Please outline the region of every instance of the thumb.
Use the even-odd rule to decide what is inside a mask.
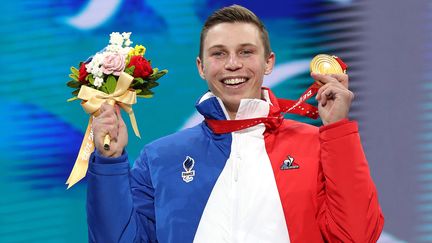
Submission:
[[[126,125],[121,114],[120,107],[119,105],[116,105],[116,113],[118,121],[118,125],[119,131],[120,133],[120,130],[124,130],[126,127]]]
[[[119,128],[124,127],[125,125],[124,120],[123,120],[121,115],[120,106],[116,104],[115,107],[116,114],[118,119],[119,124]]]

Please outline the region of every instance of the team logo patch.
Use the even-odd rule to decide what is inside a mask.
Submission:
[[[184,182],[188,183],[192,181],[194,176],[195,176],[195,171],[193,170],[194,164],[195,164],[194,159],[189,156],[186,156],[186,158],[184,162],[183,163],[183,167],[185,171],[183,172],[182,173],[182,177]]]
[[[282,166],[281,165],[280,169],[283,170],[298,169],[299,167],[299,165],[298,164],[294,162],[294,158],[288,155],[287,157],[288,158],[284,160]]]

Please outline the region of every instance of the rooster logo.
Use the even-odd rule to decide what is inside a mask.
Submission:
[[[298,164],[294,162],[294,158],[289,155],[288,154],[287,159],[284,160],[281,167],[279,168],[282,170],[298,169],[299,167],[299,165]]]

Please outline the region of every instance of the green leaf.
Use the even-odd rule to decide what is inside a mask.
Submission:
[[[152,81],[148,83],[148,88],[151,89],[158,86],[160,84],[154,81]]]
[[[69,74],[69,77],[76,81],[78,81],[78,76],[77,76],[73,74]]]
[[[104,82],[100,88],[101,91],[105,93],[109,93],[105,83]]]
[[[86,80],[89,81],[90,84],[93,85],[94,85],[94,78],[92,74],[88,74],[90,75],[87,75]]]
[[[75,100],[78,100],[78,97],[74,96],[76,97],[74,97],[67,99],[67,102],[71,102]]]
[[[137,95],[137,97],[142,98],[151,98],[154,96],[151,94],[147,95]]]
[[[148,80],[151,81],[155,81],[162,77],[163,76],[167,73],[168,73],[168,70],[164,69],[165,70],[162,70],[156,73],[154,73],[150,76],[149,76]]]
[[[135,67],[136,66],[132,66],[127,68],[126,68],[124,72],[128,73],[129,75],[133,76],[134,71]]]
[[[77,96],[80,90],[81,89],[77,89],[73,91],[72,94],[73,96]]]
[[[115,90],[117,82],[115,77],[113,75],[109,75],[106,81],[105,88],[106,86],[107,92],[108,94],[112,94]]]
[[[69,87],[74,88],[79,88],[81,85],[81,83],[77,81],[73,80],[70,81],[66,83],[68,84],[65,84]]]
[[[144,80],[142,78],[138,77],[133,79],[136,80],[138,83],[143,84],[144,82]]]
[[[137,89],[141,87],[143,85],[138,82],[132,82],[131,87],[135,89]]]
[[[154,94],[151,90],[147,89],[143,89],[138,95],[137,93],[137,97],[139,95],[145,95],[143,96],[149,95],[153,95]]]
[[[70,70],[72,73],[73,74],[78,77],[79,75],[79,70],[73,66],[70,68]]]

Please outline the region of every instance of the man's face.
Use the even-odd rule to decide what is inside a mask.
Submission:
[[[261,39],[259,30],[255,25],[247,23],[222,23],[214,26],[209,29],[203,43],[203,60],[197,57],[197,67],[202,78],[207,80],[208,84],[210,90],[223,101],[228,111],[236,112],[242,98],[261,98],[261,89],[264,75],[270,73],[273,67],[275,58],[274,53],[270,53],[269,57],[265,57],[264,52],[264,47]]]

